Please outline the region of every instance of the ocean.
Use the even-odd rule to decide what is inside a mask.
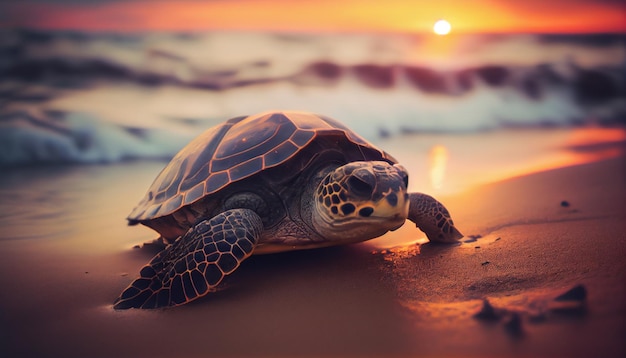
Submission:
[[[276,109],[310,111],[335,118],[376,144],[414,133],[472,133],[510,129],[624,125],[626,120],[626,37],[622,34],[567,35],[527,34],[442,36],[407,34],[299,34],[236,32],[120,34],[6,29],[0,31],[0,166],[8,167],[38,164],[81,163],[107,163],[146,159],[168,160],[193,137],[210,127],[232,117]]]

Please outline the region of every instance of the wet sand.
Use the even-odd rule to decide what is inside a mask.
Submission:
[[[160,163],[130,163],[108,166],[45,168],[14,171],[0,175],[1,212],[0,261],[0,357],[175,357],[226,356],[447,356],[620,357],[626,355],[626,261],[626,160],[623,142],[606,144],[621,155],[606,159],[528,174],[437,196],[448,206],[465,237],[459,245],[443,246],[424,243],[423,234],[409,224],[383,238],[350,246],[252,257],[226,281],[222,290],[176,309],[113,311],[111,303],[154,253],[147,249],[131,249],[134,245],[155,238],[149,229],[125,226],[123,219],[164,164]],[[556,296],[577,285],[584,285],[588,297],[583,301],[553,301]],[[497,309],[496,320],[480,320],[472,316],[480,310],[485,298]],[[405,164],[413,176],[421,175],[411,164]],[[411,154],[391,152],[401,159]]]

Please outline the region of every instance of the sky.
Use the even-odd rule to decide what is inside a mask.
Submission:
[[[502,33],[521,32],[579,33],[616,32],[626,33],[626,1],[618,0],[385,0],[148,0],[0,0],[0,28],[25,27],[47,29],[64,29],[125,32],[130,31],[178,30],[183,31],[228,30],[260,30],[302,32],[429,32],[437,19],[444,18],[452,24],[453,32],[461,33],[476,32]]]

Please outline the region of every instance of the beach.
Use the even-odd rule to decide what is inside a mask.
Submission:
[[[112,302],[156,252],[150,248],[132,248],[157,238],[148,228],[126,226],[124,220],[165,163],[156,161],[133,161],[107,165],[71,165],[13,168],[0,175],[1,232],[0,237],[0,327],[0,355],[4,357],[222,357],[269,356],[400,357],[424,356],[443,357],[622,357],[626,352],[626,265],[623,259],[626,253],[626,147],[623,128],[549,129],[441,136],[432,135],[398,137],[378,144],[398,158],[410,172],[410,189],[432,193],[447,206],[464,237],[457,245],[428,244],[423,234],[409,223],[384,237],[354,245],[250,257],[216,292],[182,307],[159,310],[112,310]],[[578,285],[578,295],[560,301],[555,298]],[[478,315],[486,299],[494,309],[492,316]],[[436,155],[439,142],[447,155]]]

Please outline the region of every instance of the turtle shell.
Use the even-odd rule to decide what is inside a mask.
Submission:
[[[398,162],[383,151],[375,147],[337,121],[327,117],[303,112],[269,112],[251,116],[234,118],[207,130],[184,147],[159,174],[144,197],[128,217],[130,223],[143,222],[166,216],[209,195],[216,193],[230,184],[248,178],[269,168],[276,167],[292,159],[316,138],[327,135],[341,135],[363,154],[359,156],[364,160],[385,160],[392,163]]]

